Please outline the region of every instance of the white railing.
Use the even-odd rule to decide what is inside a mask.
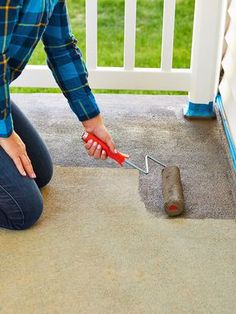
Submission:
[[[86,0],[86,61],[89,72],[89,82],[92,88],[101,89],[166,90],[185,91],[189,92],[190,101],[196,103],[208,103],[213,100],[216,92],[220,68],[222,36],[222,9],[223,5],[226,0],[195,0],[195,8],[191,64],[190,69],[172,69],[175,10],[176,5],[175,0],[164,0],[161,65],[161,68],[135,68],[136,13],[137,0],[125,0],[124,59],[124,63],[123,67],[99,67],[97,63],[97,0]],[[31,87],[53,87],[57,86],[47,66],[38,66],[28,65],[23,73],[17,80],[12,83],[12,86]]]
[[[92,87],[104,89],[130,89],[136,90],[140,89],[147,90],[189,90],[190,84],[190,69],[172,69],[173,49],[174,32],[175,10],[175,0],[168,0],[164,1],[163,32],[161,68],[154,69],[152,68],[139,68],[135,67],[135,53],[136,31],[136,18],[137,0],[125,0],[124,29],[124,63],[123,67],[98,67],[97,62],[97,0],[86,0],[86,26],[86,44],[87,48],[86,55],[86,60],[90,74],[90,82]]]

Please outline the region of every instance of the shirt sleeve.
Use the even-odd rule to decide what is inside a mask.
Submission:
[[[88,81],[88,72],[80,50],[77,46],[77,40],[72,33],[65,0],[59,0],[55,7],[46,29],[43,34],[42,39],[47,56],[47,63],[52,72],[54,77],[62,92],[67,99],[70,106],[73,111],[81,122],[92,118],[98,115],[100,112],[94,96],[90,88]]]
[[[10,43],[14,27],[17,21],[19,12],[19,1],[15,0],[0,0],[0,137],[9,137],[13,131],[13,124],[11,112],[9,84],[10,84],[10,70],[8,66],[8,50]]]

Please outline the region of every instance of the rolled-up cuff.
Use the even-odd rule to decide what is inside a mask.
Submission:
[[[0,137],[6,138],[10,136],[12,134],[13,130],[13,126],[12,115],[10,114],[5,118],[7,119],[3,119],[1,120],[0,118]]]

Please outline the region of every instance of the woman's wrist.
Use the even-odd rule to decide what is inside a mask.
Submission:
[[[91,133],[93,133],[95,131],[97,127],[102,126],[104,125],[102,116],[100,115],[102,114],[100,114],[95,117],[88,120],[82,122],[83,125],[86,131],[86,132]]]

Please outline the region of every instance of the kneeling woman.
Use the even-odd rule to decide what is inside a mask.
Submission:
[[[0,227],[15,230],[21,230],[31,227],[39,218],[43,210],[43,201],[40,189],[49,182],[53,174],[53,166],[51,157],[46,145],[35,128],[21,110],[10,98],[9,84],[20,75],[28,62],[32,53],[38,42],[42,39],[47,57],[47,63],[53,74],[55,79],[68,101],[69,105],[87,132],[94,134],[105,142],[114,153],[115,146],[111,137],[105,126],[98,105],[87,81],[88,73],[80,50],[76,45],[77,41],[71,32],[65,0],[46,0],[42,1],[28,0],[0,0],[0,127]],[[89,155],[97,159],[107,159],[106,154],[97,143],[90,142],[84,145]]]

